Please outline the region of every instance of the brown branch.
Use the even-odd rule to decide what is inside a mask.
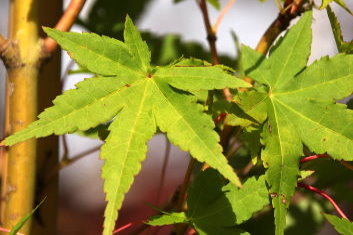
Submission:
[[[280,33],[287,29],[290,23],[290,21],[305,11],[302,7],[304,2],[304,0],[286,0],[285,4],[284,5],[284,9],[285,9],[290,6],[290,10],[283,13],[280,12],[277,17],[274,21],[269,27],[264,34],[260,40],[256,48],[257,51],[263,54],[266,54],[273,43],[276,39]]]
[[[352,165],[347,162],[343,160],[341,160],[340,163],[345,167],[351,170],[353,170],[353,165]]]
[[[213,65],[214,64],[220,64],[220,62],[217,50],[216,43],[217,38],[215,32],[214,32],[210,22],[208,11],[207,4],[205,0],[201,0],[197,2],[201,11],[205,27],[207,34],[207,40],[209,44],[211,52]]]
[[[56,25],[55,28],[56,29],[64,32],[69,30],[71,28],[75,21],[78,15],[81,11],[86,1],[87,0],[71,0],[71,1],[61,18]],[[43,40],[44,48],[47,53],[51,53],[55,51],[57,47],[57,42],[52,39],[48,37]]]
[[[163,189],[165,182],[167,166],[168,165],[171,151],[171,144],[168,140],[166,136],[165,135],[166,143],[166,147],[164,157],[164,159],[162,167],[161,176],[157,192],[156,201],[157,205],[160,203],[161,195],[163,191]]]
[[[177,211],[183,211],[183,207],[185,200],[186,193],[191,177],[194,166],[196,162],[194,158],[190,158],[189,164],[187,169],[186,174],[185,174],[183,183],[179,192],[177,206]]]

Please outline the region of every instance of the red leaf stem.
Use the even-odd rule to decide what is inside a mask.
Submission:
[[[140,221],[131,222],[124,225],[113,231],[113,234],[116,234],[126,229],[135,225],[144,223],[147,220],[138,220]]]
[[[227,113],[220,113],[214,120],[215,125],[216,125],[227,116]]]
[[[308,162],[309,161],[320,158],[327,158],[330,156],[326,154],[320,154],[316,155],[308,156],[300,160],[300,163]]]
[[[348,218],[337,204],[327,193],[312,186],[302,183],[297,183],[298,187],[304,188],[311,191],[316,193],[327,199],[333,206],[339,215],[343,218],[347,219],[349,222],[349,219]]]

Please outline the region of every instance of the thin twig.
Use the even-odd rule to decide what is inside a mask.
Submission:
[[[165,151],[163,164],[162,166],[161,177],[157,192],[157,198],[156,202],[158,206],[159,205],[161,197],[161,193],[162,194],[165,181],[166,175],[167,166],[169,161],[171,149],[171,144],[168,140],[167,137],[165,137],[166,141],[166,147]]]
[[[145,220],[138,220],[140,221],[131,222],[124,225],[120,227],[113,231],[113,234],[116,234],[125,230],[133,226],[138,224],[142,224],[145,223]]]
[[[191,177],[194,166],[196,162],[194,158],[190,158],[190,159],[187,170],[185,174],[183,183],[181,186],[180,193],[179,191],[177,206],[177,211],[183,211],[183,207],[185,200],[186,193]]]
[[[235,2],[237,0],[229,0],[227,4],[222,10],[216,21],[216,22],[212,28],[214,33],[217,33],[218,31],[219,26],[221,23],[224,17],[227,13],[231,7]]]
[[[216,39],[217,41],[216,35],[212,28],[209,17],[208,11],[207,4],[205,0],[199,0],[198,3],[199,7],[201,11],[205,27],[207,34],[207,40],[209,44],[211,52],[213,65],[214,64],[220,64],[220,62],[217,50],[216,43]]]
[[[67,65],[63,73],[61,79],[60,77],[62,88],[62,89],[64,88],[67,76],[68,76],[70,71],[73,67],[75,65],[75,61],[73,60],[71,60]]]
[[[275,2],[280,12],[282,12],[283,8],[279,0],[275,0]]]
[[[7,40],[4,36],[0,34],[0,53],[1,51],[1,50],[3,46],[3,45],[7,43]]]
[[[63,160],[52,169],[51,174],[49,174],[45,181],[46,182],[48,182],[59,173],[59,171],[68,166],[74,163],[84,157],[99,150],[101,146],[97,146],[93,148],[92,148],[74,156],[71,158],[67,158],[66,160],[63,156]]]
[[[55,28],[56,29],[64,32],[69,30],[71,28],[75,21],[78,15],[81,11],[86,1],[87,0],[71,0],[71,1],[61,18],[56,25]],[[52,39],[48,37],[43,40],[43,41],[46,52],[51,53],[55,51],[57,47],[57,42]]]
[[[10,231],[11,233],[11,229],[8,229],[0,227],[0,231],[9,233]],[[23,233],[17,232],[16,235],[25,235]]]
[[[303,163],[313,160],[320,158],[327,158],[331,157],[327,154],[317,154],[319,155],[314,155],[306,157],[300,160],[300,163]],[[351,170],[353,170],[353,165],[352,165],[347,162],[343,160],[341,160],[340,163],[345,167]]]
[[[69,149],[67,141],[67,137],[66,135],[62,135],[63,152],[62,161],[67,161],[69,160],[68,155],[69,157]]]
[[[312,186],[302,183],[297,183],[298,187],[301,187],[316,193],[327,199],[333,206],[339,215],[343,218],[348,220],[349,221],[348,217],[345,214],[338,205],[327,193]]]
[[[186,205],[186,199],[187,189],[189,185],[191,178],[193,169],[195,165],[196,161],[194,158],[190,158],[190,159],[187,170],[184,177],[183,183],[181,186],[178,196],[178,200],[176,206],[176,210],[179,211],[183,211],[185,210],[184,206]],[[183,234],[186,229],[187,229],[187,225],[183,224],[178,224],[175,226],[176,232],[176,234],[179,235]]]
[[[345,167],[351,170],[353,170],[353,165],[352,165],[347,162],[343,160],[341,160],[340,163]]]

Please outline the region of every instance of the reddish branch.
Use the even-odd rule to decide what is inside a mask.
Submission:
[[[221,121],[227,116],[227,113],[220,113],[214,120],[215,125],[216,125]]]
[[[67,31],[71,28],[75,21],[78,15],[81,11],[86,1],[87,0],[71,0],[71,1],[61,18],[58,22],[55,27],[55,29],[62,31]],[[52,39],[48,37],[43,40],[44,47],[46,51],[47,52],[51,53],[56,50],[57,46],[57,42]]]
[[[219,26],[222,21],[224,17],[231,7],[235,2],[237,0],[229,0],[227,4],[222,10],[217,19],[215,24],[214,25],[212,29],[215,34],[218,30]]]
[[[347,168],[351,170],[353,170],[353,166],[347,162],[343,160],[341,160],[340,163]]]
[[[339,215],[343,218],[349,220],[348,218],[337,204],[327,193],[316,188],[312,186],[302,183],[297,183],[298,187],[304,188],[311,191],[316,193],[328,200],[333,206]]]
[[[8,229],[0,227],[0,231],[8,233],[12,231],[12,229]],[[23,233],[17,232],[16,235],[25,235]]]
[[[141,220],[139,221],[131,222],[124,225],[113,231],[113,234],[116,234],[123,231],[124,230],[125,230],[135,225],[142,224],[146,222],[146,220]]]

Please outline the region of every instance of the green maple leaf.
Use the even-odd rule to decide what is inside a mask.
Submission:
[[[320,154],[327,153],[335,159],[353,160],[353,111],[346,109],[345,105],[334,102],[350,95],[353,90],[353,56],[340,54],[331,58],[325,57],[307,67],[307,61],[310,54],[312,12],[306,12],[300,20],[274,47],[267,58],[247,47],[243,47],[243,65],[247,75],[255,80],[259,86],[263,85],[266,89],[260,88],[258,92],[266,91],[267,98],[263,101],[267,108],[267,121],[263,124],[262,141],[265,146],[262,152],[262,159],[267,170],[266,177],[270,187],[270,193],[273,198],[272,202],[275,209],[276,234],[283,234],[286,221],[286,211],[295,189],[299,173],[298,162],[303,153],[303,144],[307,146],[310,151]]]
[[[353,223],[349,221],[346,219],[337,217],[337,216],[326,214],[324,214],[324,217],[328,220],[330,224],[334,226],[335,229],[339,234],[344,235],[353,235]]]
[[[222,153],[222,148],[218,143],[219,137],[213,129],[214,125],[211,117],[203,113],[203,106],[196,104],[196,98],[186,91],[218,89],[226,87],[248,87],[249,85],[224,71],[220,66],[189,66],[174,64],[164,67],[151,67],[150,62],[151,55],[147,45],[141,38],[140,34],[128,16],[127,16],[124,33],[125,43],[111,38],[88,33],[64,33],[53,29],[45,28],[49,36],[53,38],[82,66],[97,75],[77,84],[77,89],[66,91],[63,95],[55,98],[53,107],[47,109],[39,115],[39,120],[31,124],[25,129],[5,139],[4,143],[9,146],[33,137],[43,137],[52,134],[72,133],[76,131],[84,131],[113,120],[109,127],[110,132],[101,151],[101,156],[105,161],[102,171],[102,176],[104,180],[104,189],[108,203],[105,211],[104,234],[110,234],[113,229],[125,194],[132,184],[134,177],[139,171],[147,150],[146,142],[153,136],[158,126],[161,131],[166,133],[170,141],[184,150],[190,152],[193,157],[202,162],[206,162],[212,167],[218,170],[233,183],[240,186],[240,181]]]

